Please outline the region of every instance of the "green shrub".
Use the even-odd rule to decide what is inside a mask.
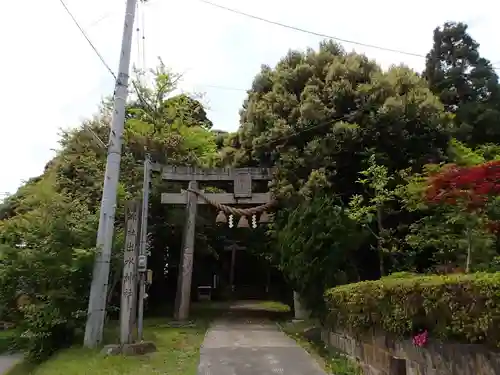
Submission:
[[[345,329],[355,334],[361,334],[371,329],[379,329],[399,337],[407,337],[419,329],[427,329],[431,337],[438,339],[472,343],[484,343],[498,347],[500,346],[500,272],[495,273],[480,273],[464,275],[426,276],[419,276],[400,278],[388,278],[345,285],[328,290],[325,294],[325,300],[329,311],[327,323],[333,327]]]
[[[42,361],[46,359],[59,349],[71,346],[73,344],[76,332],[83,321],[82,317],[84,314],[77,312],[68,315],[63,312],[51,304],[47,303],[32,304],[22,307],[24,318],[19,328],[23,331],[19,338],[28,344],[24,347],[27,349],[27,359],[34,362]]]

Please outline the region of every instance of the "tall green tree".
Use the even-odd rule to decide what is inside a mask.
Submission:
[[[479,45],[468,32],[468,26],[463,23],[448,22],[434,30],[433,46],[427,56],[426,63],[426,68],[423,74],[428,81],[431,89],[438,96],[445,106],[445,109],[455,115],[454,121],[457,128],[456,136],[460,140],[474,146],[484,143],[491,142],[496,143],[500,142],[500,87],[498,81],[498,77],[489,61],[479,54]]]
[[[365,162],[371,153],[375,153],[379,164],[391,175],[397,171],[406,169],[419,170],[425,163],[442,161],[445,156],[450,136],[450,120],[438,98],[429,90],[427,82],[405,66],[393,66],[386,72],[365,56],[346,52],[332,41],[325,41],[315,50],[289,51],[275,67],[263,66],[256,77],[241,111],[241,123],[233,154],[236,164],[251,166],[275,166],[276,174],[271,187],[282,203],[280,211],[294,210],[306,201],[316,196],[337,195],[346,207],[352,195],[365,193],[363,185],[358,183],[359,173],[365,169]],[[362,278],[379,276],[376,238],[363,238],[367,240],[362,245],[364,259],[370,258],[369,269],[360,270]],[[384,230],[392,231],[402,219],[397,217],[386,220]],[[287,220],[278,218],[275,228],[278,232],[287,225]],[[276,243],[277,249],[294,243]],[[309,241],[317,241],[317,237],[311,237]],[[315,247],[313,242],[307,249]],[[351,255],[360,254],[353,251]]]
[[[316,195],[305,200],[292,211],[281,211],[277,216],[272,232],[276,245],[276,252],[273,259],[294,289],[300,294],[307,306],[317,314],[324,308],[323,295],[325,288],[360,280],[354,254],[363,239],[363,233],[349,217],[339,199],[329,196]]]

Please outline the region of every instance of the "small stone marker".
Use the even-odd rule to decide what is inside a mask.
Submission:
[[[101,354],[108,356],[116,355],[133,356],[149,354],[157,351],[156,345],[152,342],[148,341],[143,341],[143,342],[121,345],[113,344],[115,345],[107,345],[101,350]]]

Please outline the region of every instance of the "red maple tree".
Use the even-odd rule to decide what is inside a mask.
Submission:
[[[466,198],[473,202],[486,202],[490,196],[497,195],[500,191],[500,161],[493,161],[470,167],[462,167],[455,165],[449,165],[445,167],[439,172],[431,176],[428,181],[429,185],[426,191],[426,197],[427,201],[436,203],[449,201],[452,198]]]
[[[492,161],[478,165],[466,167],[461,167],[453,164],[445,166],[441,171],[430,176],[428,180],[428,186],[425,192],[425,198],[428,203],[441,204],[464,205],[465,210],[477,212],[483,210],[492,197],[497,196],[500,192],[500,161]],[[491,230],[497,232],[500,228],[499,223],[491,221],[488,225]]]

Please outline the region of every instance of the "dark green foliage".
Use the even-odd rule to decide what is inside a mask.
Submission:
[[[18,349],[22,349],[26,347],[26,342],[20,338],[20,329],[11,328],[6,330],[0,330],[0,354],[7,352],[17,351]]]
[[[429,81],[431,90],[441,99],[447,111],[455,114],[454,122],[457,128],[456,134],[459,139],[473,145],[489,142],[500,142],[500,87],[498,81],[498,77],[489,61],[481,56],[478,51],[479,45],[468,33],[468,26],[462,23],[449,22],[434,31],[434,45],[427,57],[426,68],[423,76]]]
[[[338,287],[328,290],[325,295],[327,305],[329,310],[328,323],[334,327],[346,329],[358,335],[373,329],[379,329],[399,337],[407,337],[414,333],[416,327],[427,329],[431,338],[472,343],[484,343],[494,346],[500,346],[500,273],[479,273],[470,275],[422,276],[386,278],[376,281],[367,281]]]
[[[358,274],[353,255],[363,237],[362,233],[356,228],[356,224],[350,220],[337,199],[324,196],[315,196],[311,200],[305,201],[290,213],[279,214],[275,225],[276,229],[273,234],[278,253],[275,259],[279,267],[294,288],[302,297],[307,306],[317,313],[322,313],[324,288],[358,280]]]
[[[10,245],[0,245],[0,303],[4,308],[2,318],[15,322],[20,333],[20,344],[28,342],[28,355],[30,359],[40,360],[68,343],[67,339],[71,339],[78,327],[82,327],[83,320],[75,320],[75,313],[86,310],[93,256],[92,240],[95,236],[96,217],[88,213],[84,205],[69,202],[50,187],[52,181],[48,178],[32,188],[39,193],[34,197],[26,198],[19,202],[22,207],[29,208],[24,214],[15,216],[9,220],[2,222],[0,240]],[[32,304],[22,308],[16,307],[16,302],[20,295],[28,296]]]

